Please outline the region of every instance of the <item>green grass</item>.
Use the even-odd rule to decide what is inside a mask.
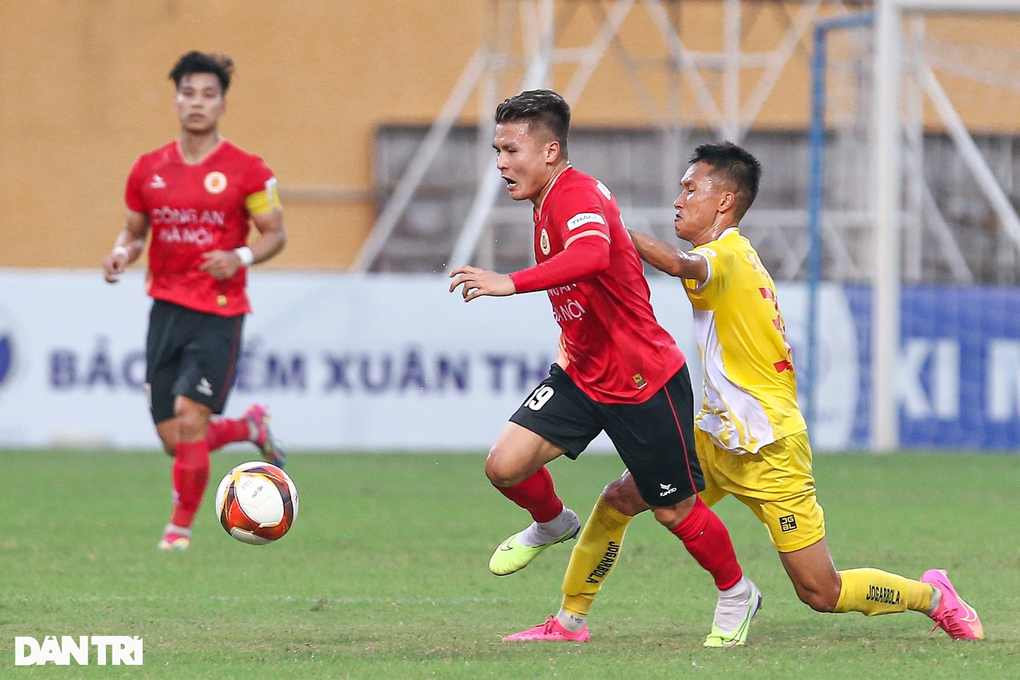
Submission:
[[[540,621],[556,609],[569,548],[553,548],[522,573],[504,579],[491,576],[485,567],[492,547],[525,523],[525,516],[486,484],[480,455],[293,455],[288,467],[301,493],[301,513],[291,534],[273,546],[253,547],[231,540],[214,521],[209,495],[201,511],[191,551],[166,554],[154,550],[169,507],[169,463],[161,454],[41,452],[0,452],[0,677],[296,678],[666,678],[1014,678],[1020,676],[1020,458],[983,456],[819,456],[815,470],[837,567],[874,566],[916,577],[928,567],[947,567],[960,591],[982,615],[987,639],[981,643],[952,642],[941,630],[929,639],[927,618],[915,613],[873,618],[817,614],[798,602],[761,525],[740,503],[728,498],[716,508],[729,527],[744,569],[764,590],[765,602],[745,649],[703,650],[715,600],[714,588],[677,541],[646,515],[633,521],[619,564],[595,605],[590,621],[593,641],[585,645],[502,644],[499,637]],[[144,667],[100,666],[77,667],[14,667],[14,636],[141,635],[145,640]],[[615,456],[590,456],[551,465],[560,494],[584,516],[603,485],[622,470]],[[212,486],[244,453],[215,454]]]

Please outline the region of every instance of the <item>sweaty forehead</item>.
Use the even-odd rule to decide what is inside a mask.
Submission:
[[[726,186],[729,184],[728,179],[725,174],[720,172],[709,164],[699,161],[691,165],[686,172],[682,180],[682,184],[692,183],[708,187],[719,186]]]

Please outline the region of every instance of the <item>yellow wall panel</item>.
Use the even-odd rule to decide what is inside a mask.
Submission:
[[[366,189],[371,186],[373,137],[378,125],[389,123],[427,124],[435,117],[483,36],[485,2],[481,0],[346,0],[338,3],[319,0],[35,0],[29,3],[0,2],[0,238],[4,244],[0,266],[98,267],[123,222],[123,184],[134,158],[178,136],[168,72],[179,55],[193,48],[232,55],[238,66],[221,132],[237,145],[264,156],[285,187],[326,186]],[[328,205],[287,201],[284,206],[291,244],[272,266],[334,269],[348,267],[375,216],[364,192],[350,202]],[[642,107],[625,80],[625,71],[609,52],[575,108],[576,125],[647,125]],[[804,128],[809,104],[806,39],[762,109],[759,128]],[[680,16],[681,36],[692,50],[714,51],[722,47],[722,2],[684,0]],[[947,79],[960,88],[955,99],[966,119],[983,128],[1017,130],[1017,107],[973,86]],[[1016,45],[1017,20],[942,17],[929,21],[930,33],[996,45]],[[788,22],[775,3],[744,13],[746,49],[768,49],[775,45]],[[666,54],[660,35],[642,9],[636,9],[619,38],[636,57],[664,59]],[[594,21],[586,3],[570,0],[576,6],[563,43],[578,46],[591,40]],[[649,70],[644,76],[660,107],[664,107],[662,73]],[[553,87],[565,87],[573,67],[559,66],[554,69]],[[518,67],[510,70],[502,96],[511,95],[523,72]],[[718,98],[720,73],[705,69],[702,75]],[[683,111],[698,120],[690,91],[683,89]],[[746,94],[761,73],[749,69],[740,78]],[[465,113],[465,122],[473,123],[478,115],[474,99]],[[519,38],[519,26],[498,30]],[[791,17],[801,5],[788,6]]]

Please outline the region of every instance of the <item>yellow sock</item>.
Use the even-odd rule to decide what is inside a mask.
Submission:
[[[842,583],[840,593],[835,612],[858,611],[867,616],[901,612],[908,609],[925,613],[930,609],[933,592],[931,585],[879,570],[870,568],[839,571]]]
[[[575,616],[586,617],[596,594],[600,589],[603,581],[612,569],[618,558],[625,532],[632,518],[616,510],[600,496],[580,535],[577,543],[572,551],[569,565],[564,577],[562,608]]]

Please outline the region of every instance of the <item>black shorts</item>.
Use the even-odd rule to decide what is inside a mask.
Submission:
[[[558,365],[552,364],[549,376],[529,396],[510,420],[566,450],[567,456],[574,460],[603,429],[613,442],[620,456],[633,477],[644,501],[651,506],[670,506],[690,497],[706,488],[694,444],[693,423],[693,393],[686,365],[649,399],[641,404],[608,404],[597,402],[584,393]]]
[[[240,351],[240,344],[244,315],[225,317],[197,311],[169,302],[156,300],[151,308],[146,350],[146,384],[153,421],[159,423],[174,417],[174,399],[179,394],[207,406],[216,414],[222,413],[233,382]]]

